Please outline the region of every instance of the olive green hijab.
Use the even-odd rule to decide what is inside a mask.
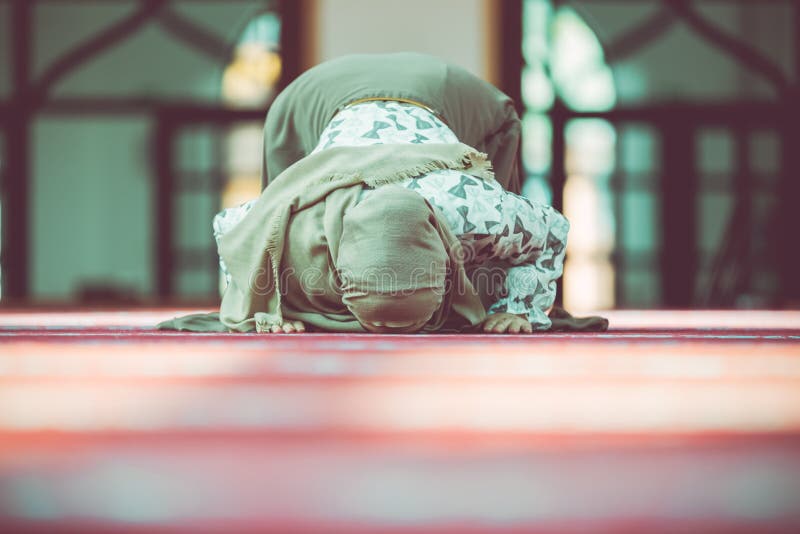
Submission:
[[[456,169],[490,181],[493,177],[486,156],[463,144],[412,144],[332,148],[307,157],[294,164],[268,186],[242,221],[220,240],[219,251],[231,274],[231,281],[223,297],[219,319],[230,330],[267,332],[287,319],[300,320],[325,331],[365,332],[353,313],[360,313],[362,319],[379,316],[420,318],[432,313],[425,330],[448,328],[458,329],[476,325],[485,318],[485,310],[464,269],[461,246],[438,211],[413,191],[387,185],[439,169]],[[377,286],[371,276],[389,267],[391,284]],[[359,197],[365,184],[378,188],[359,203]]]
[[[427,329],[434,330],[442,326],[447,314],[452,308],[451,299],[445,300],[447,275],[451,262],[445,242],[449,239],[437,229],[438,223],[433,207],[420,195],[403,187],[385,185],[372,192],[345,215],[336,266],[340,275],[343,302],[361,324],[390,321],[409,324],[427,321]]]

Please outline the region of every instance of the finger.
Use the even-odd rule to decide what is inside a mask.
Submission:
[[[492,331],[499,326],[503,322],[502,319],[495,319],[486,323],[485,331]]]
[[[497,325],[493,328],[493,331],[499,333],[504,333],[507,329],[508,326],[511,321],[511,318],[505,318],[501,320],[500,320]]]
[[[532,326],[530,322],[526,320],[522,326],[522,331],[526,333],[533,333],[533,331]]]
[[[277,325],[273,325],[271,329],[272,333],[278,333],[282,332],[282,330],[281,326]]]
[[[294,326],[290,323],[287,323],[283,325],[283,331],[286,333],[291,333],[295,332],[295,330]]]
[[[510,333],[517,334],[519,333],[522,326],[522,322],[518,320],[514,320],[509,324],[508,328],[508,332]]]
[[[305,332],[305,328],[304,324],[300,321],[294,321],[293,324],[297,332]]]
[[[493,316],[491,316],[486,319],[485,320],[482,326],[484,330],[488,330],[492,328],[497,323],[497,319]]]

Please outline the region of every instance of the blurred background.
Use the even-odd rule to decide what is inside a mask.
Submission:
[[[561,209],[573,223],[563,283],[563,305],[574,311],[619,308],[784,308],[800,306],[800,208],[800,117],[797,111],[800,71],[800,3],[792,0],[602,0],[580,1],[532,0],[182,0],[0,0],[0,208],[2,212],[0,306],[97,306],[210,305],[218,304],[220,279],[210,220],[216,212],[259,194],[262,122],[273,96],[304,69],[343,54],[409,50],[430,53],[460,65],[500,87],[516,100],[524,125],[522,160],[527,178],[523,193]]]

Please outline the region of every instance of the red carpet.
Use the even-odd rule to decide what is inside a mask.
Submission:
[[[54,313],[0,312],[0,532],[415,532],[800,532],[800,312],[609,312],[612,330],[603,334],[550,334],[526,336],[236,335],[157,333],[147,328],[178,311]]]

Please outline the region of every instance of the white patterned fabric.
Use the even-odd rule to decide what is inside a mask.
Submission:
[[[213,219],[212,223],[213,235],[218,248],[219,246],[220,238],[238,224],[251,209],[255,199],[253,199],[235,207],[225,209],[218,213]],[[224,276],[226,288],[230,282],[231,277],[222,258],[220,256],[219,261],[221,271]]]
[[[552,323],[545,313],[553,304],[556,294],[556,281],[562,274],[569,222],[552,207],[534,202],[504,190],[499,183],[484,181],[456,171],[442,170],[397,183],[418,193],[440,210],[452,231],[458,236],[465,250],[467,267],[478,273],[482,266],[487,266],[487,278],[493,291],[501,296],[488,308],[490,313],[504,312],[525,315],[536,330],[547,330]],[[448,127],[430,111],[416,105],[390,101],[368,101],[347,107],[338,113],[324,131],[314,152],[337,146],[357,146],[400,143],[457,143],[458,139]],[[247,203],[239,207],[225,210],[214,218],[213,227],[216,240],[243,218],[251,206]],[[494,274],[498,265],[503,266],[499,280]]]

